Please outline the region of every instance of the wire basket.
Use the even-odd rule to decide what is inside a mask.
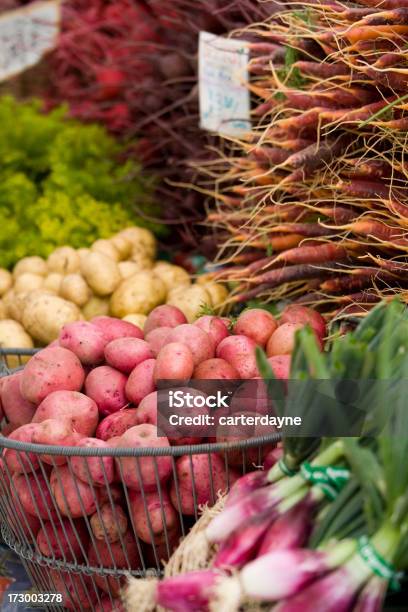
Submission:
[[[112,610],[119,605],[119,592],[128,575],[142,577],[151,573],[159,575],[181,537],[185,535],[198,518],[201,505],[215,503],[219,491],[228,489],[239,475],[262,464],[265,454],[275,446],[280,436],[274,435],[231,443],[210,443],[159,448],[118,448],[60,447],[25,443],[0,436],[0,446],[3,460],[0,472],[0,504],[1,532],[4,540],[21,558],[40,598],[37,602],[47,609]],[[28,355],[26,351],[4,355],[2,351],[3,358]],[[2,374],[9,373],[4,364]],[[45,602],[43,595],[49,593],[49,598]]]

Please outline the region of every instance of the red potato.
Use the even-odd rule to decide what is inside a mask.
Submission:
[[[52,471],[50,479],[52,493],[56,504],[63,516],[69,516],[73,518],[80,518],[84,516],[94,514],[96,507],[96,494],[89,485],[81,481],[71,474],[71,469],[67,466],[61,466]]]
[[[104,540],[95,540],[95,544],[91,543],[88,554],[88,559],[91,566],[97,567],[123,569],[138,569],[140,565],[140,559],[136,542],[132,533],[129,530],[123,537],[123,546],[121,540],[108,545]],[[113,597],[118,597],[123,586],[126,580],[125,576],[118,578],[111,576],[106,578],[96,574],[94,577],[95,582],[103,591],[112,593]]]
[[[59,337],[59,345],[72,351],[80,360],[83,365],[98,365],[104,361],[104,350],[107,340],[102,330],[92,323],[85,321],[75,321],[64,326],[61,330]]]
[[[229,335],[228,325],[220,317],[209,315],[204,315],[196,320],[193,325],[197,326],[208,334],[212,340],[214,345],[214,351],[219,343],[225,338]]]
[[[174,306],[165,304],[157,307],[152,310],[148,316],[144,326],[144,331],[145,335],[149,334],[152,330],[164,327],[173,328],[179,325],[187,323],[187,320],[183,312],[178,308]]]
[[[40,472],[36,472],[29,475],[21,474],[13,476],[13,484],[18,497],[24,510],[28,513],[34,516],[49,520],[55,520],[57,517],[57,512],[53,500],[52,493],[52,488]]]
[[[119,338],[109,343],[105,348],[105,354],[106,362],[111,366],[122,372],[128,374],[140,363],[147,359],[150,359],[154,357],[153,352],[147,342],[138,338],[128,338]]]
[[[93,400],[82,393],[74,391],[66,391],[62,390],[51,393],[41,402],[36,411],[33,418],[33,422],[41,422],[48,419],[60,419],[69,420],[74,431],[85,436],[92,436],[95,432],[98,422],[99,414],[97,405]]]
[[[39,549],[44,556],[58,559],[62,559],[67,562],[81,562],[83,559],[83,551],[87,550],[89,538],[88,531],[84,523],[80,520],[76,520],[72,522],[68,519],[62,519],[62,521],[54,522],[46,521],[44,525],[39,531],[37,537],[37,542]]]
[[[190,515],[194,515],[194,490],[196,495],[196,502],[198,505],[205,504],[213,505],[217,499],[217,492],[226,490],[228,485],[224,461],[219,455],[211,454],[211,461],[206,453],[201,455],[196,454],[191,456],[187,455],[180,457],[176,463],[176,469],[180,502],[180,510],[183,514]],[[170,496],[175,509],[179,509],[176,486],[173,480],[171,487]],[[211,487],[211,478],[213,483],[213,491]]]
[[[140,409],[131,408],[133,409],[123,409],[109,415],[100,422],[96,430],[95,437],[100,439],[106,441],[114,437],[121,436],[126,430],[135,425],[139,424],[138,414]]]
[[[30,423],[36,410],[36,406],[22,396],[20,389],[21,380],[23,372],[19,371],[9,376],[5,377],[2,385],[1,394],[2,405],[5,416],[11,425],[18,427]]]
[[[25,399],[35,404],[39,404],[46,397],[51,393],[58,390],[79,391],[82,387],[85,377],[84,371],[78,357],[70,351],[62,347],[53,347],[51,348],[46,348],[37,353],[29,360],[24,369],[21,377],[20,386],[21,393]]]
[[[162,347],[166,344],[168,335],[169,335],[172,329],[171,327],[160,327],[153,330],[148,334],[146,336],[146,340],[148,343],[150,348],[153,353],[154,357],[156,357],[160,351]]]
[[[143,398],[136,412],[136,423],[134,424],[140,425],[145,423],[157,426],[157,391],[154,391]]]
[[[192,324],[184,324],[172,329],[172,330],[167,337],[166,344],[175,342],[185,344],[190,350],[193,356],[194,364],[195,366],[205,360],[212,358],[214,355],[214,346],[212,338],[210,338],[208,334],[199,327]]]
[[[163,347],[158,354],[155,365],[153,377],[156,384],[160,380],[169,380],[188,381],[192,376],[194,368],[194,358],[192,352],[189,347],[181,342],[171,342]]]
[[[216,356],[226,361],[236,369],[240,378],[245,379],[253,378],[259,374],[256,361],[255,350],[257,345],[252,339],[242,335],[236,335],[225,338],[217,347]]]
[[[33,443],[38,444],[43,444],[62,447],[69,446],[75,446],[81,435],[73,431],[69,420],[59,419],[48,419],[36,424],[36,428],[33,433],[32,438]],[[41,456],[41,460],[52,466],[56,465],[61,466],[67,462],[67,457],[62,455],[56,455],[46,454]]]
[[[286,307],[283,311],[280,320],[280,324],[291,323],[299,323],[304,325],[309,324],[316,333],[319,338],[323,339],[326,335],[326,323],[323,317],[316,311],[310,308],[303,306],[294,304]]]
[[[213,358],[201,362],[195,369],[193,373],[193,379],[202,380],[215,380],[219,379],[234,380],[239,379],[240,377],[236,369],[226,361],[220,358]]]
[[[266,348],[267,356],[270,357],[292,353],[295,345],[295,338],[296,332],[304,327],[304,325],[299,323],[284,323],[276,329],[269,339]]]
[[[172,471],[172,464],[170,456],[147,457],[122,457],[116,459],[118,474],[123,474],[123,480],[128,487],[136,490],[140,490],[142,485],[146,492],[150,492],[157,489],[156,469],[158,478],[161,483],[165,482],[169,477]],[[118,443],[118,447],[125,448],[129,447],[134,448],[168,448],[170,445],[166,437],[157,437],[156,432],[156,427],[149,424],[135,426],[129,429],[122,435]]]
[[[162,544],[166,539],[166,533],[169,534],[177,530],[179,522],[177,512],[172,504],[167,492],[163,490],[160,496],[158,492],[149,493],[143,497],[141,493],[134,491],[130,491],[129,496],[129,501],[130,511],[135,531],[138,537],[147,544]]]
[[[105,504],[90,518],[90,523],[93,534],[97,540],[103,540],[112,543],[120,540],[120,535],[124,535],[126,533],[128,526],[128,520],[124,511],[119,505],[114,505],[113,507],[109,504]]]
[[[272,333],[276,330],[278,324],[273,315],[264,309],[253,308],[255,309],[244,310],[239,317],[234,327],[234,334],[247,336],[247,337],[252,339],[257,345],[264,347]]]
[[[169,558],[179,543],[181,534],[181,530],[178,525],[174,531],[168,533],[168,549],[166,541],[160,544],[146,545],[144,551],[146,567],[157,568],[157,561],[165,563]]]
[[[95,401],[101,414],[105,416],[118,411],[124,407],[127,403],[125,389],[127,381],[127,377],[121,372],[109,366],[99,366],[91,371],[86,378],[85,383],[85,391],[88,396]]]
[[[72,470],[76,477],[86,484],[91,484],[95,486],[105,486],[113,482],[115,476],[114,465],[114,461],[113,457],[107,456],[93,456],[88,457],[80,456],[72,456],[71,461]],[[83,438],[76,443],[76,447],[81,448],[109,448],[109,444],[102,440],[95,438]]]
[[[90,322],[98,327],[103,333],[108,343],[118,338],[129,337],[143,339],[144,335],[141,329],[137,326],[127,321],[107,316],[100,316],[92,318]]]
[[[109,504],[111,505],[117,503],[122,503],[124,495],[123,494],[123,490],[121,486],[112,484],[108,487],[104,487],[98,488],[95,491],[97,495],[99,507],[105,504]]]
[[[127,381],[125,390],[127,399],[135,405],[138,405],[142,400],[146,396],[154,391],[155,391],[154,372],[156,361],[155,359],[148,359],[139,364],[131,373]]]
[[[63,572],[59,570],[48,569],[49,577],[49,588],[50,592],[62,594],[62,606],[67,609],[72,610],[81,610],[93,608],[95,596],[94,589],[91,582],[91,578],[82,574],[78,574],[70,572]]]
[[[39,467],[38,454],[32,453],[20,452],[10,448],[5,448],[3,452],[3,458],[6,463],[9,470],[13,473],[20,473],[34,471]],[[36,430],[39,426],[39,424],[29,423],[19,427],[8,436],[10,440],[14,440],[29,443],[33,443],[33,437]]]
[[[277,355],[267,358],[272,368],[272,370],[276,378],[284,380],[288,380],[290,376],[291,360],[291,355]]]
[[[203,437],[181,437],[179,438],[168,438],[171,445],[171,446],[175,446],[194,445],[199,444],[204,441]],[[205,439],[207,443],[210,439]]]
[[[1,430],[1,434],[5,437],[7,437],[14,431],[18,428],[18,426],[8,423],[4,425]]]
[[[21,502],[20,504],[13,494],[11,498],[12,507],[7,507],[7,521],[17,538],[21,538],[21,531],[31,542],[36,537],[41,527],[41,523],[39,518],[30,514],[23,508]]]

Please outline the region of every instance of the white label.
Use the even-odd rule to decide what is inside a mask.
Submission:
[[[0,82],[36,64],[46,52],[55,47],[60,25],[60,0],[49,0],[42,2],[35,2],[21,9],[11,11],[0,16]]]
[[[244,135],[251,129],[250,116],[250,98],[249,91],[246,85],[248,81],[248,70],[249,50],[247,44],[243,41],[228,39],[206,32],[200,32],[199,41],[199,88],[200,124],[201,128],[227,135],[236,136]]]

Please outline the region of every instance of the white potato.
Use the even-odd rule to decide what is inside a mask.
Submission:
[[[0,319],[6,319],[8,315],[7,312],[7,308],[3,301],[3,300],[0,299]]]
[[[16,321],[8,319],[0,320],[0,345],[2,349],[11,348],[17,348],[30,349],[34,347],[32,339],[27,333],[21,324]],[[21,357],[21,361],[17,356],[6,356],[7,364],[9,368],[14,368],[29,360],[29,356]]]
[[[13,288],[16,294],[22,292],[28,292],[34,290],[39,289],[43,286],[44,282],[44,277],[37,274],[27,272],[19,275],[16,279]]]
[[[91,290],[84,279],[80,274],[70,274],[64,277],[63,277],[60,289],[60,293],[61,297],[76,304],[77,306],[82,307],[88,302],[92,295]]]
[[[30,295],[30,292],[21,292],[17,293],[13,291],[10,295],[6,295],[3,299],[4,305],[5,303],[8,318],[13,319],[18,322],[22,322],[22,317],[23,311],[25,307],[27,297]]]
[[[103,296],[112,294],[119,285],[122,279],[117,263],[107,256],[101,253],[91,251],[88,256],[83,259],[81,263],[81,272],[87,283],[96,295]]]
[[[119,253],[122,260],[126,260],[130,256],[132,249],[132,243],[127,239],[119,234],[115,234],[110,240],[113,244]]]
[[[213,306],[210,293],[203,287],[196,284],[187,287],[183,286],[173,289],[169,294],[166,303],[178,307],[185,315],[189,323],[194,322],[199,315],[204,305],[205,306]]]
[[[121,275],[122,279],[124,279],[128,278],[136,273],[141,269],[139,265],[135,262],[131,261],[123,261],[118,263],[119,270]]]
[[[215,308],[222,305],[228,297],[229,293],[227,289],[223,284],[212,281],[201,285],[203,287],[208,291],[211,296],[212,303]]]
[[[48,344],[57,338],[62,327],[66,324],[82,319],[81,310],[74,304],[54,295],[49,295],[38,292],[37,295],[30,295],[26,301],[26,305],[23,312],[22,323],[27,332],[36,340],[44,344]]]
[[[46,276],[43,285],[44,289],[56,294],[59,294],[61,287],[62,281],[64,277],[61,273],[53,272]]]
[[[132,252],[136,252],[142,249],[152,258],[154,258],[156,254],[157,245],[156,240],[152,232],[144,228],[134,226],[121,231],[118,235],[128,240],[132,245]]]
[[[94,317],[99,316],[108,316],[110,311],[109,298],[104,298],[96,296],[92,296],[88,301],[82,308],[82,312],[86,320],[90,320]]]
[[[123,280],[112,296],[110,303],[111,312],[113,316],[122,317],[136,312],[142,314],[148,314],[151,310],[165,301],[166,297],[166,288],[163,282],[149,271],[140,271],[127,279]]]
[[[103,239],[99,239],[93,243],[91,247],[91,251],[101,253],[109,257],[115,261],[118,262],[121,258],[120,254],[118,250],[115,246],[112,241]]]
[[[127,321],[137,326],[141,329],[143,330],[145,323],[147,319],[147,316],[142,314],[135,313],[133,314],[129,314],[123,317],[122,316],[122,320]]]
[[[13,282],[13,278],[10,272],[4,268],[0,268],[0,297],[4,295],[12,286]]]
[[[21,274],[26,273],[31,273],[38,274],[44,277],[48,272],[47,262],[42,258],[38,256],[32,256],[30,257],[26,257],[22,259],[14,266],[13,271],[13,275],[14,279]]]
[[[47,263],[50,272],[56,272],[64,275],[76,272],[79,270],[80,264],[80,257],[76,250],[69,246],[58,247],[48,258]]]
[[[155,275],[159,277],[164,283],[168,291],[172,290],[177,286],[183,285],[187,286],[191,284],[190,276],[187,271],[183,268],[179,266],[163,261],[158,261],[155,265],[153,269]]]

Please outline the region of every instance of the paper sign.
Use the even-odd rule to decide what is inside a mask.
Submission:
[[[50,0],[41,2],[35,2],[21,9],[5,13],[0,16],[0,82],[36,64],[46,52],[55,47],[60,25],[60,0]]]
[[[246,85],[248,81],[248,68],[249,52],[247,44],[243,41],[228,39],[203,31],[199,37],[199,88],[200,124],[201,128],[227,135],[238,136],[245,134],[251,129],[250,116],[250,98],[249,91]]]

